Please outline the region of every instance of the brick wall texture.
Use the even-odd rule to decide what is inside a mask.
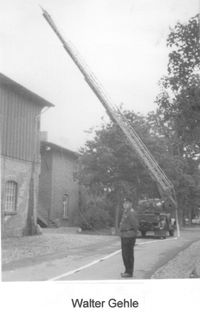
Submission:
[[[22,236],[27,224],[28,210],[29,190],[31,173],[32,167],[32,163],[5,157],[1,157],[1,186],[2,218],[1,222],[2,228],[2,238],[6,237],[17,236]],[[5,193],[5,186],[7,181],[15,181],[17,184],[17,197],[16,214],[12,215],[4,215]],[[38,184],[39,178],[40,166],[38,163],[35,168],[34,180],[35,182],[35,196],[34,200],[35,204],[34,206],[33,217],[36,224],[37,212],[36,212],[38,197]]]
[[[2,191],[1,195],[2,205],[2,209],[4,206],[4,197],[5,185],[7,181],[11,180],[17,182],[17,207],[15,215],[2,216],[2,237],[15,236],[20,236],[23,234],[23,230],[26,225],[28,207],[29,185],[31,170],[31,163],[23,161],[11,159],[10,158],[2,157],[1,162],[1,177],[2,177],[1,181]]]

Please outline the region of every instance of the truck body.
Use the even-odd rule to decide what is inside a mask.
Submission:
[[[145,200],[140,200],[138,204],[137,214],[138,214],[139,227],[139,231],[140,231],[142,236],[145,237],[148,231],[149,232],[153,232],[156,237],[159,237],[166,238],[167,235],[172,236],[174,236],[175,227],[175,218],[173,218],[170,212],[166,212],[165,209],[165,202],[160,199],[147,199]]]

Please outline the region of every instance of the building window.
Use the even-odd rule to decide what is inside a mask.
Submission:
[[[63,199],[63,219],[67,219],[68,217],[68,213],[69,199],[69,195],[68,194],[64,194]]]
[[[4,213],[6,214],[15,214],[17,209],[17,183],[14,181],[7,181],[5,186],[5,190]]]

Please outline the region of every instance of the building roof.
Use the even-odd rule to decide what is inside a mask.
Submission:
[[[73,158],[77,158],[81,155],[77,152],[73,151],[61,146],[54,143],[45,141],[41,141],[41,147],[45,147],[48,148],[48,147],[53,150],[56,151],[61,151],[61,152],[69,155],[73,157]]]
[[[0,74],[0,85],[4,85],[11,89],[17,91],[15,92],[22,94],[20,95],[26,96],[34,101],[34,103],[40,106],[45,107],[54,107],[54,105],[38,95],[11,79],[1,73]]]

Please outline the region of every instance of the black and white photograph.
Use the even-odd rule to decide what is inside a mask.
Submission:
[[[166,292],[178,281],[187,285],[196,301],[200,278],[200,0],[38,0],[0,0],[0,90],[1,234],[1,288],[6,289],[11,285],[11,292],[24,282],[51,282],[50,285],[66,285],[67,289],[83,283],[85,290],[105,282],[111,285],[133,285],[135,289],[146,283],[162,283]],[[136,297],[103,298],[99,297],[73,297],[70,302],[72,311],[86,311],[90,309],[152,311],[142,307]],[[183,290],[177,297],[186,297]]]

